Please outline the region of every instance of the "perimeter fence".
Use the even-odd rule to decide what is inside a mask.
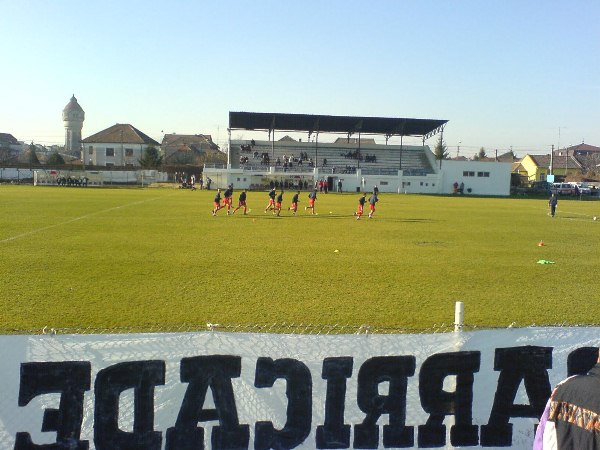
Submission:
[[[40,329],[0,328],[0,335],[70,335],[155,333],[173,333],[211,331],[218,332],[243,333],[292,334],[305,335],[333,335],[352,334],[357,335],[380,334],[433,334],[465,331],[498,330],[516,328],[546,327],[553,328],[576,327],[600,327],[600,323],[580,324],[575,324],[567,322],[544,324],[540,323],[520,324],[513,322],[507,325],[489,326],[484,325],[449,323],[434,324],[426,328],[399,327],[363,324],[334,324],[330,325],[306,323],[282,322],[267,324],[226,324],[208,322],[204,324],[184,324],[177,326],[152,325],[120,327],[58,327],[46,326]]]

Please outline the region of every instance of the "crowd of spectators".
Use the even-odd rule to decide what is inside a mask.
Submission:
[[[59,174],[56,179],[56,181],[58,186],[70,186],[83,187],[87,187],[89,179],[85,176],[79,177],[74,177],[70,176],[66,177]]]

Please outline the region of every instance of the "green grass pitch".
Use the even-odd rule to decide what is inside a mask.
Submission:
[[[358,193],[319,195],[316,205],[317,216],[306,215],[307,193],[303,191],[297,218],[287,212],[293,192],[285,192],[282,218],[263,212],[268,200],[265,191],[248,193],[249,215],[227,216],[223,209],[216,218],[211,216],[213,192],[167,188],[113,189],[40,187],[0,185],[0,332],[72,327],[154,329],[176,329],[181,325],[298,323],[362,325],[418,330],[453,321],[454,302],[465,302],[465,323],[480,326],[494,326],[568,323],[573,324],[600,324],[600,222],[591,219],[600,215],[600,201],[559,200],[557,218],[547,216],[547,200],[381,194],[375,219],[354,220]],[[543,259],[556,264],[536,264]]]

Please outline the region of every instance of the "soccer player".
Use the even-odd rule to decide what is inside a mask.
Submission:
[[[269,197],[269,202],[264,212],[266,213],[269,210],[273,210],[275,206],[275,202],[276,192],[275,188],[273,187],[270,191],[268,195]]]
[[[222,205],[221,204],[221,190],[217,188],[217,192],[214,199],[214,208],[212,211],[212,215],[215,216],[218,211],[219,210],[224,206]]]
[[[293,215],[295,216],[298,208],[299,197],[300,191],[297,191],[294,195],[292,199],[291,207],[288,208],[288,211],[293,211]]]
[[[309,195],[309,205],[304,210],[311,209],[311,214],[313,215],[317,214],[315,212],[315,203],[317,196],[317,188],[315,188]]]
[[[277,197],[274,212],[273,210],[273,214],[275,214],[278,216],[280,216],[280,212],[282,207],[283,197],[284,192],[282,189],[280,193]]]
[[[550,198],[549,201],[549,205],[550,213],[549,213],[553,218],[555,217],[556,209],[558,201],[557,197],[555,193],[552,193]]]
[[[364,209],[364,205],[366,201],[366,193],[363,193],[358,202],[357,210],[354,214],[355,217],[356,215],[356,220],[359,220],[363,214]]]
[[[224,204],[223,208],[226,204],[227,208],[227,215],[230,215],[231,206],[232,206],[233,184],[230,184],[224,193]]]
[[[375,212],[376,208],[375,206],[378,201],[378,196],[376,192],[374,191],[372,195],[370,196],[369,201],[370,211],[368,216],[370,220],[371,217],[372,218]]]
[[[247,193],[245,188],[240,194],[239,196],[239,200],[238,207],[236,207],[232,213],[232,216],[236,212],[241,208],[243,207],[244,211],[243,215],[247,215],[247,210],[246,199]]]

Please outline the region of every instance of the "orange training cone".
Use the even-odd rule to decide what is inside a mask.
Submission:
[[[538,244],[538,246],[545,246],[544,242],[543,241],[542,239]]]

